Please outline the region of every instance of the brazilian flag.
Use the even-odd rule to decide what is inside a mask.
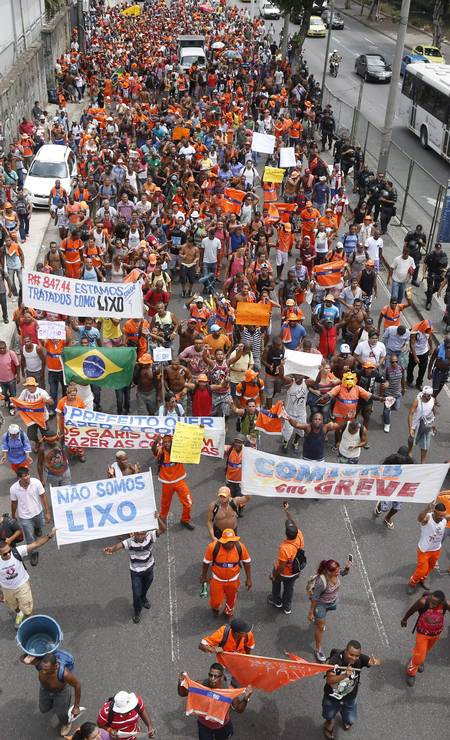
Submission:
[[[111,78],[111,82],[114,87],[118,84],[120,79],[123,75],[123,68],[119,67],[112,73]]]
[[[62,356],[66,383],[73,382],[84,384],[93,384],[114,389],[118,389],[130,385],[136,360],[136,349],[127,347],[109,348],[70,346],[63,349]]]

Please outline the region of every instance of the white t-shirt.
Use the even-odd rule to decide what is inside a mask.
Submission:
[[[370,359],[375,361],[378,365],[386,357],[386,350],[385,345],[381,342],[379,340],[375,346],[371,347],[368,341],[359,342],[355,349],[354,353],[360,362],[362,364]]]
[[[194,147],[192,145],[188,144],[187,146],[181,146],[179,150],[179,154],[184,155],[187,161],[191,161],[192,157],[195,153],[196,151]]]
[[[0,559],[0,587],[3,589],[15,589],[19,588],[29,580],[29,576],[26,569],[21,561],[16,558],[11,551],[11,556],[7,559]],[[27,557],[28,549],[27,545],[20,545],[15,548],[22,558]]]
[[[418,547],[423,552],[427,552],[439,550],[441,547],[442,541],[446,528],[447,522],[445,518],[438,523],[434,521],[432,513],[428,513],[426,521],[426,524],[422,525]]]
[[[28,487],[24,489],[19,480],[10,487],[10,501],[17,501],[17,518],[29,519],[41,513],[43,509],[40,496],[45,493],[45,489],[41,482],[36,478],[31,478]]]
[[[87,410],[93,411],[93,402],[94,400],[92,390],[90,385],[82,385],[76,384],[77,391],[77,395],[85,404]]]
[[[414,271],[415,267],[415,263],[413,258],[409,256],[405,259],[400,255],[395,258],[391,265],[391,269],[393,270],[392,279],[400,283],[404,283],[407,279],[410,270]]]
[[[383,240],[381,237],[376,239],[371,235],[367,241],[366,248],[368,256],[368,259],[379,262],[380,251],[383,247]]]
[[[208,238],[210,237],[206,237],[202,240],[201,244],[204,250],[203,261],[205,263],[217,263],[217,253],[221,246],[221,242],[217,237],[213,237],[213,239]]]

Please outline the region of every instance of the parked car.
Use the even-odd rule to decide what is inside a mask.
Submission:
[[[267,19],[271,19],[278,20],[280,17],[280,9],[276,6],[272,4],[269,0],[260,0],[259,9],[260,17]]]
[[[441,51],[438,47],[428,45],[420,44],[413,47],[412,53],[416,55],[421,55],[427,58],[429,62],[437,64],[444,64],[446,63]]]
[[[321,15],[324,10],[328,8],[328,4],[327,0],[314,0],[312,8],[312,13],[315,15]]]
[[[311,16],[310,21],[309,27],[307,33],[307,37],[325,37],[327,32],[323,20],[318,16]]]
[[[355,61],[355,72],[367,81],[390,82],[392,75],[392,69],[383,56],[378,54],[361,54]]]
[[[333,11],[332,29],[339,30],[344,30],[344,19],[342,15],[337,11]],[[329,28],[331,19],[331,10],[327,9],[322,12],[321,17],[326,27]]]
[[[24,185],[31,197],[34,207],[48,207],[51,190],[55,184],[55,180],[59,179],[63,188],[70,194],[72,187],[72,181],[77,173],[77,164],[75,156],[70,148],[55,144],[45,144],[38,151],[33,160],[26,176]]]
[[[429,59],[424,56],[416,54],[408,54],[402,57],[401,63],[400,74],[402,77],[405,72],[407,64],[413,64],[419,62],[429,63]]]

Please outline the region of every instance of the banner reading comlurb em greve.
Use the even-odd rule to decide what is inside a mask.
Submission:
[[[143,312],[143,297],[140,283],[104,283],[68,278],[24,269],[23,274],[22,288],[23,292],[23,302],[26,307],[48,311],[63,315],[81,317],[112,317],[121,319],[142,318]]]
[[[68,447],[98,448],[109,449],[149,449],[157,435],[174,432],[177,421],[204,427],[204,439],[202,454],[211,457],[223,458],[225,441],[225,423],[223,417],[127,416],[119,416],[67,406],[65,412],[65,442]]]
[[[243,494],[285,498],[312,498],[338,501],[353,500],[386,500],[415,503],[430,502],[439,494],[448,469],[448,464],[405,465],[350,465],[318,462],[282,457],[245,447],[243,456],[242,477]]]

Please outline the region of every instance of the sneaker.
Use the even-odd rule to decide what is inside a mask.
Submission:
[[[30,558],[30,564],[33,566],[37,566],[39,558],[39,553],[34,551],[31,555]]]
[[[406,680],[407,685],[410,686],[414,686],[416,679],[415,675],[407,675]]]
[[[132,618],[132,621],[136,624],[140,623],[141,619],[141,617],[140,613],[135,613]]]
[[[150,602],[146,599],[142,602],[143,607],[146,609],[150,609],[151,607],[151,606]]]
[[[16,414],[15,408],[14,407],[10,407],[12,408],[9,408],[9,415],[11,416],[15,416]]]
[[[385,424],[384,427],[384,431],[385,433],[389,433],[390,431],[390,424]]]
[[[407,588],[406,590],[408,595],[412,595],[416,591],[417,587],[417,585],[408,583]]]
[[[71,723],[64,725],[61,726],[60,731],[60,735],[61,737],[65,737],[70,731],[71,727]]]
[[[395,529],[394,528],[394,524],[392,521],[385,519],[384,518],[383,522],[386,527],[391,530]]]
[[[25,616],[22,611],[20,611],[16,614],[15,621],[15,629],[18,629],[20,625],[23,621],[25,617]]]
[[[381,508],[381,502],[378,502],[374,508],[373,510],[373,514],[375,517],[379,517],[381,514],[382,513]]]
[[[431,306],[431,304],[432,303],[428,302],[426,304],[426,310],[430,310]]]
[[[181,526],[191,531],[192,531],[195,529],[195,525],[190,521],[180,521]]]
[[[281,608],[282,607],[282,603],[277,603],[271,598],[273,597],[269,595],[267,598],[267,602],[268,604],[277,608]]]
[[[326,663],[326,657],[322,651],[320,650],[314,650],[314,654],[316,658],[316,660],[320,663]]]
[[[283,610],[286,615],[287,615],[291,614],[291,610],[292,611],[290,607],[284,607]]]

